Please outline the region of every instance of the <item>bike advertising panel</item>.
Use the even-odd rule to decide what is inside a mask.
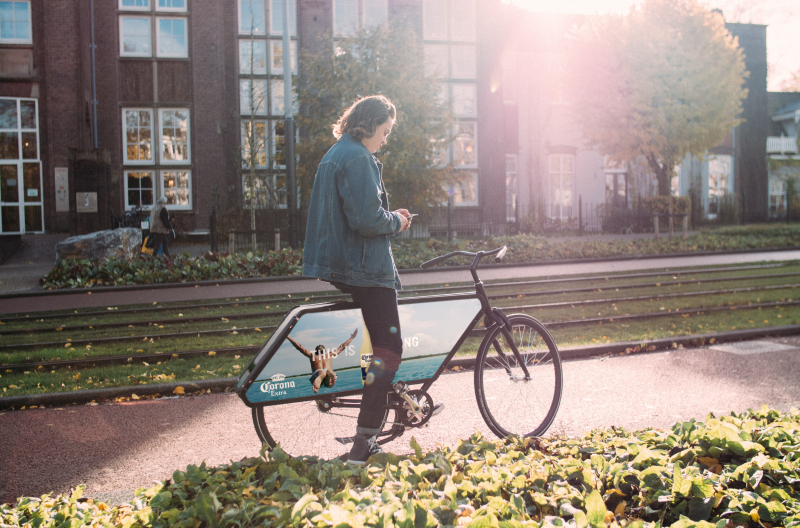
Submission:
[[[286,318],[299,318],[281,342],[271,340],[265,346],[276,351],[258,354],[268,362],[246,390],[245,401],[251,404],[262,404],[361,389],[367,377],[372,354],[371,342],[359,308],[349,308],[343,303],[342,309],[295,314],[291,314]],[[430,302],[412,300],[400,303],[399,310],[403,351],[402,361],[394,381],[417,382],[433,378],[450,353],[474,324],[481,309],[480,301],[474,295]]]

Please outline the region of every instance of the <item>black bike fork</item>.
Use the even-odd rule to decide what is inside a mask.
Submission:
[[[496,308],[492,308],[490,316],[495,325],[499,326],[511,349],[514,356],[517,360],[525,376],[525,380],[529,381],[531,378],[524,361],[519,351],[513,338],[510,322],[505,314],[500,310]],[[505,354],[496,339],[492,343],[499,356],[503,357],[506,371],[511,374]]]

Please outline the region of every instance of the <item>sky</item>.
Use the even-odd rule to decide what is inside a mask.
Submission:
[[[699,0],[708,7],[722,9],[727,22],[767,24],[767,48],[769,68],[768,79],[768,90],[780,92],[781,84],[796,72],[800,71],[800,0]],[[608,13],[625,14],[634,5],[640,5],[643,0],[505,0],[518,6],[538,12],[585,14]]]

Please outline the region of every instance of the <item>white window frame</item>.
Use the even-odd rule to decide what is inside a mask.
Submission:
[[[279,79],[270,79],[269,82],[270,102],[269,115],[276,116],[285,116],[284,93],[284,82],[283,77]],[[294,85],[292,85],[292,112],[296,114],[298,111],[298,104],[296,91]]]
[[[451,97],[453,114],[455,117],[470,118],[478,118],[477,107],[477,83],[451,83],[451,89],[452,93]],[[471,98],[461,96],[464,94],[457,94],[460,90],[465,89],[471,89]],[[472,107],[471,111],[464,111],[465,105],[464,107],[463,101],[470,101],[471,99]]]
[[[449,8],[449,0],[423,0],[423,6],[422,10],[423,14],[423,39],[433,41],[447,41],[449,38]],[[444,26],[444,36],[441,37],[436,35],[432,36],[430,32],[428,32],[429,23],[428,19],[429,13],[426,9],[426,6],[429,6],[435,2],[441,2],[444,6],[444,18],[443,22]]]
[[[281,60],[283,65],[282,50],[282,41],[274,40],[268,40],[268,46],[269,65],[270,73],[276,75],[284,75],[284,69],[282,66],[279,68],[275,66],[275,47],[276,45],[281,47]],[[298,74],[297,63],[297,40],[290,40],[290,48],[292,67],[292,74]]]
[[[779,178],[770,178],[768,185],[768,214],[770,218],[780,218],[781,216],[786,214],[787,206],[787,185],[786,181]]]
[[[9,2],[13,4],[19,3],[23,3],[27,5],[28,22],[28,30],[29,38],[0,38],[0,44],[33,44],[32,23],[32,8],[30,0],[16,0],[16,1]],[[14,21],[16,29],[16,20],[15,23]]]
[[[142,16],[120,15],[119,20],[120,57],[153,57],[153,40],[152,21],[152,17],[146,16]],[[149,46],[150,48],[148,52],[125,52],[124,45],[123,20],[125,19],[145,20],[149,29],[149,37],[150,41]]]
[[[575,206],[575,154],[550,154],[547,159],[548,167],[548,190],[547,199],[550,207],[548,211],[550,213],[549,218],[569,219],[572,215],[568,214],[564,215],[564,207],[570,207],[570,213]],[[564,203],[564,192],[567,188],[564,184],[562,175],[571,173],[570,202],[567,206]],[[559,195],[559,199],[558,203],[553,203],[553,179],[554,175],[558,175],[559,179],[558,183]],[[568,172],[563,170],[561,158],[570,157],[571,161],[572,172]],[[556,173],[552,169],[552,160],[555,156],[559,158],[559,169]],[[558,214],[553,212],[557,206]]]
[[[479,178],[477,170],[466,170],[464,171],[459,171],[458,175],[465,180],[471,175],[474,186],[474,200],[468,201],[463,198],[464,191],[460,191],[459,189],[465,189],[465,186],[461,185],[454,185],[453,205],[459,207],[467,207],[479,205],[479,188],[478,184]],[[460,192],[462,195],[461,199],[458,198]]]
[[[257,75],[265,75],[267,72],[267,64],[268,60],[267,41],[263,39],[253,39],[243,38],[239,40],[239,75],[251,75],[251,70],[250,60],[252,56],[252,51],[256,46],[263,45],[263,67],[258,66],[258,61],[253,58],[252,70],[252,74]]]
[[[152,183],[153,203],[149,204],[141,203],[141,186],[138,190],[139,192],[140,204],[142,208],[151,207],[156,203],[158,196],[157,197],[156,172],[151,168],[144,169],[127,169],[123,171],[125,199],[125,210],[132,210],[135,206],[135,204],[131,204],[129,200],[129,193],[131,190],[128,186],[128,173],[150,173]]]
[[[473,44],[453,44],[449,46],[450,48],[450,77],[453,79],[468,79],[472,80],[477,78],[477,47]],[[458,54],[455,52],[459,49],[466,49],[469,48],[472,50],[472,55],[470,63],[470,68],[469,72],[462,72],[457,70],[458,59]]]
[[[442,79],[449,79],[450,61],[449,50],[447,44],[425,44],[423,52],[424,56],[424,76]],[[444,61],[438,60],[429,60],[434,57],[438,59],[444,58]],[[443,65],[443,71],[437,71],[442,69]]]
[[[122,125],[123,153],[123,165],[152,165],[156,163],[155,147],[155,138],[154,113],[152,108],[134,107],[126,107],[121,110]],[[150,158],[145,160],[130,160],[127,156],[128,148],[129,144],[127,140],[127,127],[126,113],[131,111],[140,112],[148,112],[150,116]],[[138,147],[142,143],[136,143]]]
[[[248,78],[239,78],[240,92],[239,102],[241,115],[246,116],[251,115],[252,103],[250,99],[249,89],[248,85],[252,81]],[[254,91],[259,91],[258,85],[263,87],[263,95],[255,109],[254,115],[259,116],[266,116],[268,111],[267,106],[267,100],[269,95],[267,91],[267,80],[262,78],[252,79],[254,86]]]
[[[162,165],[187,165],[191,164],[191,113],[188,108],[175,107],[171,108],[159,108],[158,113],[159,147],[159,160]],[[171,160],[165,159],[164,152],[165,143],[164,126],[164,112],[178,112],[186,112],[186,142],[187,159],[183,160]]]
[[[449,40],[459,42],[476,42],[476,30],[477,23],[476,4],[475,0],[450,0],[449,5],[448,23],[449,27],[448,35]],[[470,35],[466,38],[456,38],[455,34],[456,32],[455,28],[461,28],[465,25],[456,23],[457,14],[464,13],[471,6],[472,15]],[[457,2],[457,7],[453,4]]]
[[[269,22],[264,7],[268,0],[258,0],[262,5],[262,19],[264,26],[263,30],[259,30],[252,28],[242,28],[242,2],[247,1],[252,4],[252,0],[237,0],[237,21],[238,33],[241,35],[256,35],[265,36],[267,33],[266,26]]]
[[[269,30],[269,34],[275,36],[279,36],[283,34],[283,15],[281,15],[280,23],[281,27],[280,31],[273,31],[274,23],[278,21],[273,19],[273,14],[277,11],[274,7],[276,2],[280,2],[283,8],[283,1],[288,1],[290,10],[289,17],[289,22],[290,26],[289,30],[289,34],[292,38],[297,35],[297,0],[265,0],[265,2],[269,2],[268,16]]]
[[[263,156],[264,164],[256,163],[256,169],[266,169],[268,163],[267,150],[268,136],[269,132],[268,128],[270,125],[268,120],[264,119],[257,119],[253,122],[256,127],[262,124],[264,132],[263,137],[258,137],[256,147],[256,160],[259,161],[259,153]],[[250,119],[244,118],[241,121],[240,132],[241,130],[241,144],[242,168],[250,169],[249,158],[249,146],[246,141],[247,135],[246,129],[250,124]],[[255,132],[258,134],[258,127]]]
[[[160,196],[166,196],[169,201],[170,198],[167,194],[167,188],[165,185],[165,175],[168,173],[186,172],[188,176],[188,183],[186,188],[188,197],[188,205],[182,205],[175,203],[171,203],[168,201],[167,205],[174,210],[192,210],[193,197],[192,186],[192,171],[190,168],[176,167],[171,167],[158,170],[159,178]],[[184,189],[176,187],[176,195],[178,189]]]
[[[453,138],[451,142],[451,160],[456,168],[478,168],[478,127],[476,121],[459,121],[453,124]],[[456,129],[460,126],[471,126],[473,130],[473,162],[471,163],[457,164],[456,141]]]
[[[372,0],[373,1],[377,1],[381,2],[383,7],[382,12],[381,20],[378,25],[368,25],[367,20],[367,2],[372,1],[370,0],[360,0],[361,5],[362,7],[361,11],[362,15],[361,19],[362,27],[368,30],[372,30],[382,25],[385,27],[388,23],[388,0]]]
[[[162,58],[189,58],[189,29],[188,18],[182,17],[155,17],[156,37],[156,56]],[[185,51],[178,54],[169,53],[161,51],[162,36],[161,32],[160,21],[168,20],[173,22],[180,21],[184,23],[184,29]]]
[[[159,4],[161,0],[154,0],[155,10],[158,12],[171,12],[180,13],[187,12],[188,8],[188,4],[189,0],[183,0],[185,6],[181,8],[169,7],[160,7]],[[170,1],[172,0],[165,0]]]
[[[118,6],[121,11],[151,11],[150,2],[152,0],[144,0],[145,6],[127,6],[123,5],[123,0],[119,0]]]
[[[519,156],[516,154],[505,154],[505,179],[506,213],[506,222],[516,222],[516,215],[518,200],[519,168]],[[512,183],[508,180],[512,177]]]
[[[18,211],[19,231],[4,230],[0,224],[0,233],[5,234],[30,233],[41,233],[45,232],[44,213],[44,195],[42,164],[39,159],[23,159],[22,151],[23,147],[21,134],[27,132],[35,132],[37,137],[37,156],[40,155],[40,138],[38,106],[38,100],[30,98],[0,97],[2,99],[13,101],[16,108],[16,127],[0,129],[0,132],[17,134],[18,147],[17,158],[1,159],[0,166],[16,166],[17,178],[17,200],[13,202],[0,202],[0,206],[12,208],[16,207]],[[28,196],[25,192],[25,165],[37,165],[39,175],[37,200],[27,200]],[[27,214],[24,209],[29,206],[39,208],[39,219],[42,229],[37,231],[28,231],[25,227]],[[34,110],[35,128],[23,127],[20,104],[24,101],[34,103]],[[0,215],[0,223],[3,219]]]

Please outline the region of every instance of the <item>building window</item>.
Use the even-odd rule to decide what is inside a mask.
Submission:
[[[133,108],[123,109],[124,165],[148,165],[140,169],[130,169],[125,172],[125,186],[126,208],[152,206],[158,196],[165,196],[172,208],[186,210],[192,209],[191,182],[191,141],[190,110],[183,108],[162,108],[158,110],[158,124],[153,123],[154,109]],[[157,150],[160,154],[157,161],[152,153]],[[157,127],[158,135],[154,136],[153,130]],[[154,137],[158,137],[158,142],[154,145]],[[173,167],[180,164],[184,167]]]
[[[283,24],[284,2],[289,1],[290,8],[289,17],[289,34],[294,37],[297,33],[296,14],[296,0],[271,0],[270,8],[271,22],[270,26],[272,35],[283,35]]]
[[[426,40],[448,40],[448,8],[449,0],[423,0],[423,38]]]
[[[477,123],[473,122],[459,122],[454,125],[453,154],[453,162],[456,167],[477,167],[476,146],[476,135]]]
[[[259,171],[255,176],[252,188],[250,183],[252,179],[249,173],[243,174],[242,178],[243,204],[248,210],[251,206],[251,201],[254,196],[257,209],[269,208],[278,209],[288,209],[288,194],[286,184],[286,178],[283,173],[268,175]]]
[[[456,117],[477,118],[477,84],[463,84],[459,83],[451,85],[452,91],[452,98],[453,112]]]
[[[243,34],[262,35],[266,34],[264,0],[239,0],[239,32]]]
[[[44,231],[41,165],[39,160],[38,113],[37,101],[33,99],[0,98],[0,233],[32,233]]]
[[[161,179],[163,194],[167,199],[167,204],[172,206],[172,208],[182,210],[189,210],[192,208],[191,197],[191,171],[187,170],[166,170],[161,172]]]
[[[155,8],[159,11],[165,11],[186,12],[186,0],[159,0]]]
[[[517,204],[517,192],[518,170],[518,155],[512,154],[506,154],[506,216],[508,222],[516,222]]]
[[[122,16],[120,19],[120,55],[126,57],[152,57],[151,21],[149,17],[140,17]]]
[[[283,48],[282,41],[272,40],[270,43],[270,69],[272,74],[279,75],[283,75]],[[297,41],[290,41],[291,59],[291,68],[293,73],[297,73]]]
[[[786,212],[786,207],[787,197],[786,193],[787,189],[786,180],[772,179],[769,183],[769,215],[773,218],[779,218],[784,216]]]
[[[240,73],[245,74],[260,74],[262,75],[267,73],[267,43],[263,40],[246,40],[242,39],[240,42],[239,67]]]
[[[186,109],[160,109],[159,114],[161,146],[161,162],[165,164],[186,164],[191,162],[190,153],[189,128],[189,111]]]
[[[721,200],[729,191],[729,184],[731,176],[732,157],[725,155],[721,155],[709,161],[709,195],[708,197],[709,219],[715,219],[719,211]]]
[[[445,79],[449,77],[449,69],[448,48],[446,45],[434,44],[425,44],[424,48],[425,66],[425,76],[430,77],[443,78]]]
[[[153,114],[151,109],[123,109],[124,164],[132,164],[153,163],[152,149],[153,133],[152,118]]]
[[[240,79],[240,106],[242,115],[250,115],[251,113],[257,115],[266,115],[267,111],[266,99],[267,93],[267,81],[264,79]]]
[[[266,155],[267,149],[267,139],[266,135],[267,125],[266,121],[261,120],[250,122],[250,120],[242,120],[242,161],[243,167],[247,168],[254,164],[257,167],[261,168],[266,167],[267,163]]]
[[[120,0],[120,9],[129,10],[150,10],[150,0]]]
[[[475,37],[476,24],[475,15],[475,0],[456,0],[451,5],[450,16],[450,40],[457,41],[475,42]]]
[[[137,206],[143,208],[147,208],[151,207],[155,204],[154,195],[154,179],[152,171],[125,171],[126,189],[126,210]]]
[[[187,20],[183,18],[158,18],[156,22],[157,26],[157,54],[159,57],[172,58],[188,58],[188,52]]]
[[[359,31],[363,29],[370,30],[386,24],[388,13],[387,0],[334,0],[333,23],[334,35],[338,37],[351,37],[357,35]]]
[[[551,218],[567,219],[572,217],[573,197],[574,156],[570,155],[549,155],[550,194]]]
[[[456,183],[454,187],[454,204],[457,206],[478,206],[477,180],[478,180],[477,172],[471,171],[463,171],[458,174]]]
[[[450,74],[452,78],[461,79],[475,79],[477,74],[476,69],[476,57],[474,45],[451,45],[451,69]]]
[[[30,1],[17,1],[15,2],[0,2],[0,43],[8,43],[12,44],[16,43],[25,44],[32,43],[32,35],[30,5]]]

